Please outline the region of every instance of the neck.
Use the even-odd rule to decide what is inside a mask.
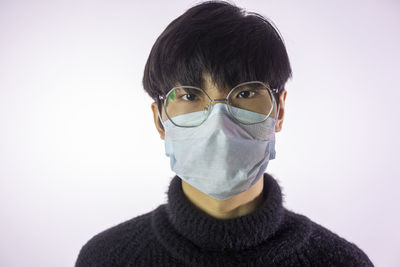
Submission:
[[[225,200],[221,200],[215,199],[204,193],[200,191],[183,180],[182,181],[182,187],[183,191],[186,196],[195,206],[209,215],[215,218],[220,219],[230,219],[242,216],[250,213],[254,211],[259,207],[263,200],[263,174],[261,177],[252,187],[245,191],[231,198]]]

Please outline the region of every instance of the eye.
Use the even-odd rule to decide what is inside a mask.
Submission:
[[[197,96],[194,94],[184,94],[186,95],[182,95],[181,98],[183,98],[185,100],[189,101],[193,101],[197,99]]]
[[[247,91],[241,91],[237,96],[240,98],[249,98],[253,96],[254,96],[255,92],[246,90]]]

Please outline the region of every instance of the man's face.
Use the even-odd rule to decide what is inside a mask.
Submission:
[[[221,90],[213,83],[209,74],[203,75],[204,80],[204,84],[202,88],[208,95],[212,99],[225,99],[229,93],[232,88],[224,88],[224,90]],[[276,100],[273,106],[273,108],[271,112],[270,117],[278,120],[275,126],[275,131],[278,132],[281,130],[283,121],[285,99],[286,97],[286,90],[283,90],[280,94],[279,103],[280,101],[279,108],[279,113],[277,112],[278,108]],[[161,139],[164,139],[165,135],[164,130],[162,126],[158,120],[158,110],[157,103],[155,102],[151,105],[153,113],[155,125],[160,135]],[[164,108],[161,108],[161,119],[163,122],[169,119],[165,112]],[[217,100],[212,103],[226,103],[226,101],[221,100]]]

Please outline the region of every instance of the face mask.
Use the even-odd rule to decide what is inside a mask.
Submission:
[[[229,116],[227,104],[215,103],[208,118],[200,126],[187,128],[175,126],[170,120],[163,122],[165,133],[165,153],[170,159],[170,167],[179,177],[202,192],[216,199],[225,200],[247,190],[257,182],[267,168],[269,160],[275,158],[275,128],[276,120],[269,117],[261,123],[248,125],[237,122]],[[242,117],[252,118],[265,115],[237,108],[233,108],[236,112],[240,112]],[[179,115],[180,119],[189,119],[194,114]]]

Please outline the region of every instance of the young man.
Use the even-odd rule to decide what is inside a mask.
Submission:
[[[151,106],[156,128],[165,144],[166,155],[170,158],[171,168],[177,175],[172,178],[168,191],[168,202],[152,211],[110,228],[96,235],[83,246],[75,266],[346,266],[373,266],[367,255],[355,245],[306,217],[283,208],[281,190],[276,180],[265,172],[269,161],[275,158],[275,133],[280,131],[284,120],[286,92],[284,85],[291,75],[291,68],[284,44],[278,32],[267,19],[256,13],[249,13],[229,3],[212,1],[202,3],[189,9],[167,27],[154,44],[145,67],[143,82],[144,88],[155,101]]]

